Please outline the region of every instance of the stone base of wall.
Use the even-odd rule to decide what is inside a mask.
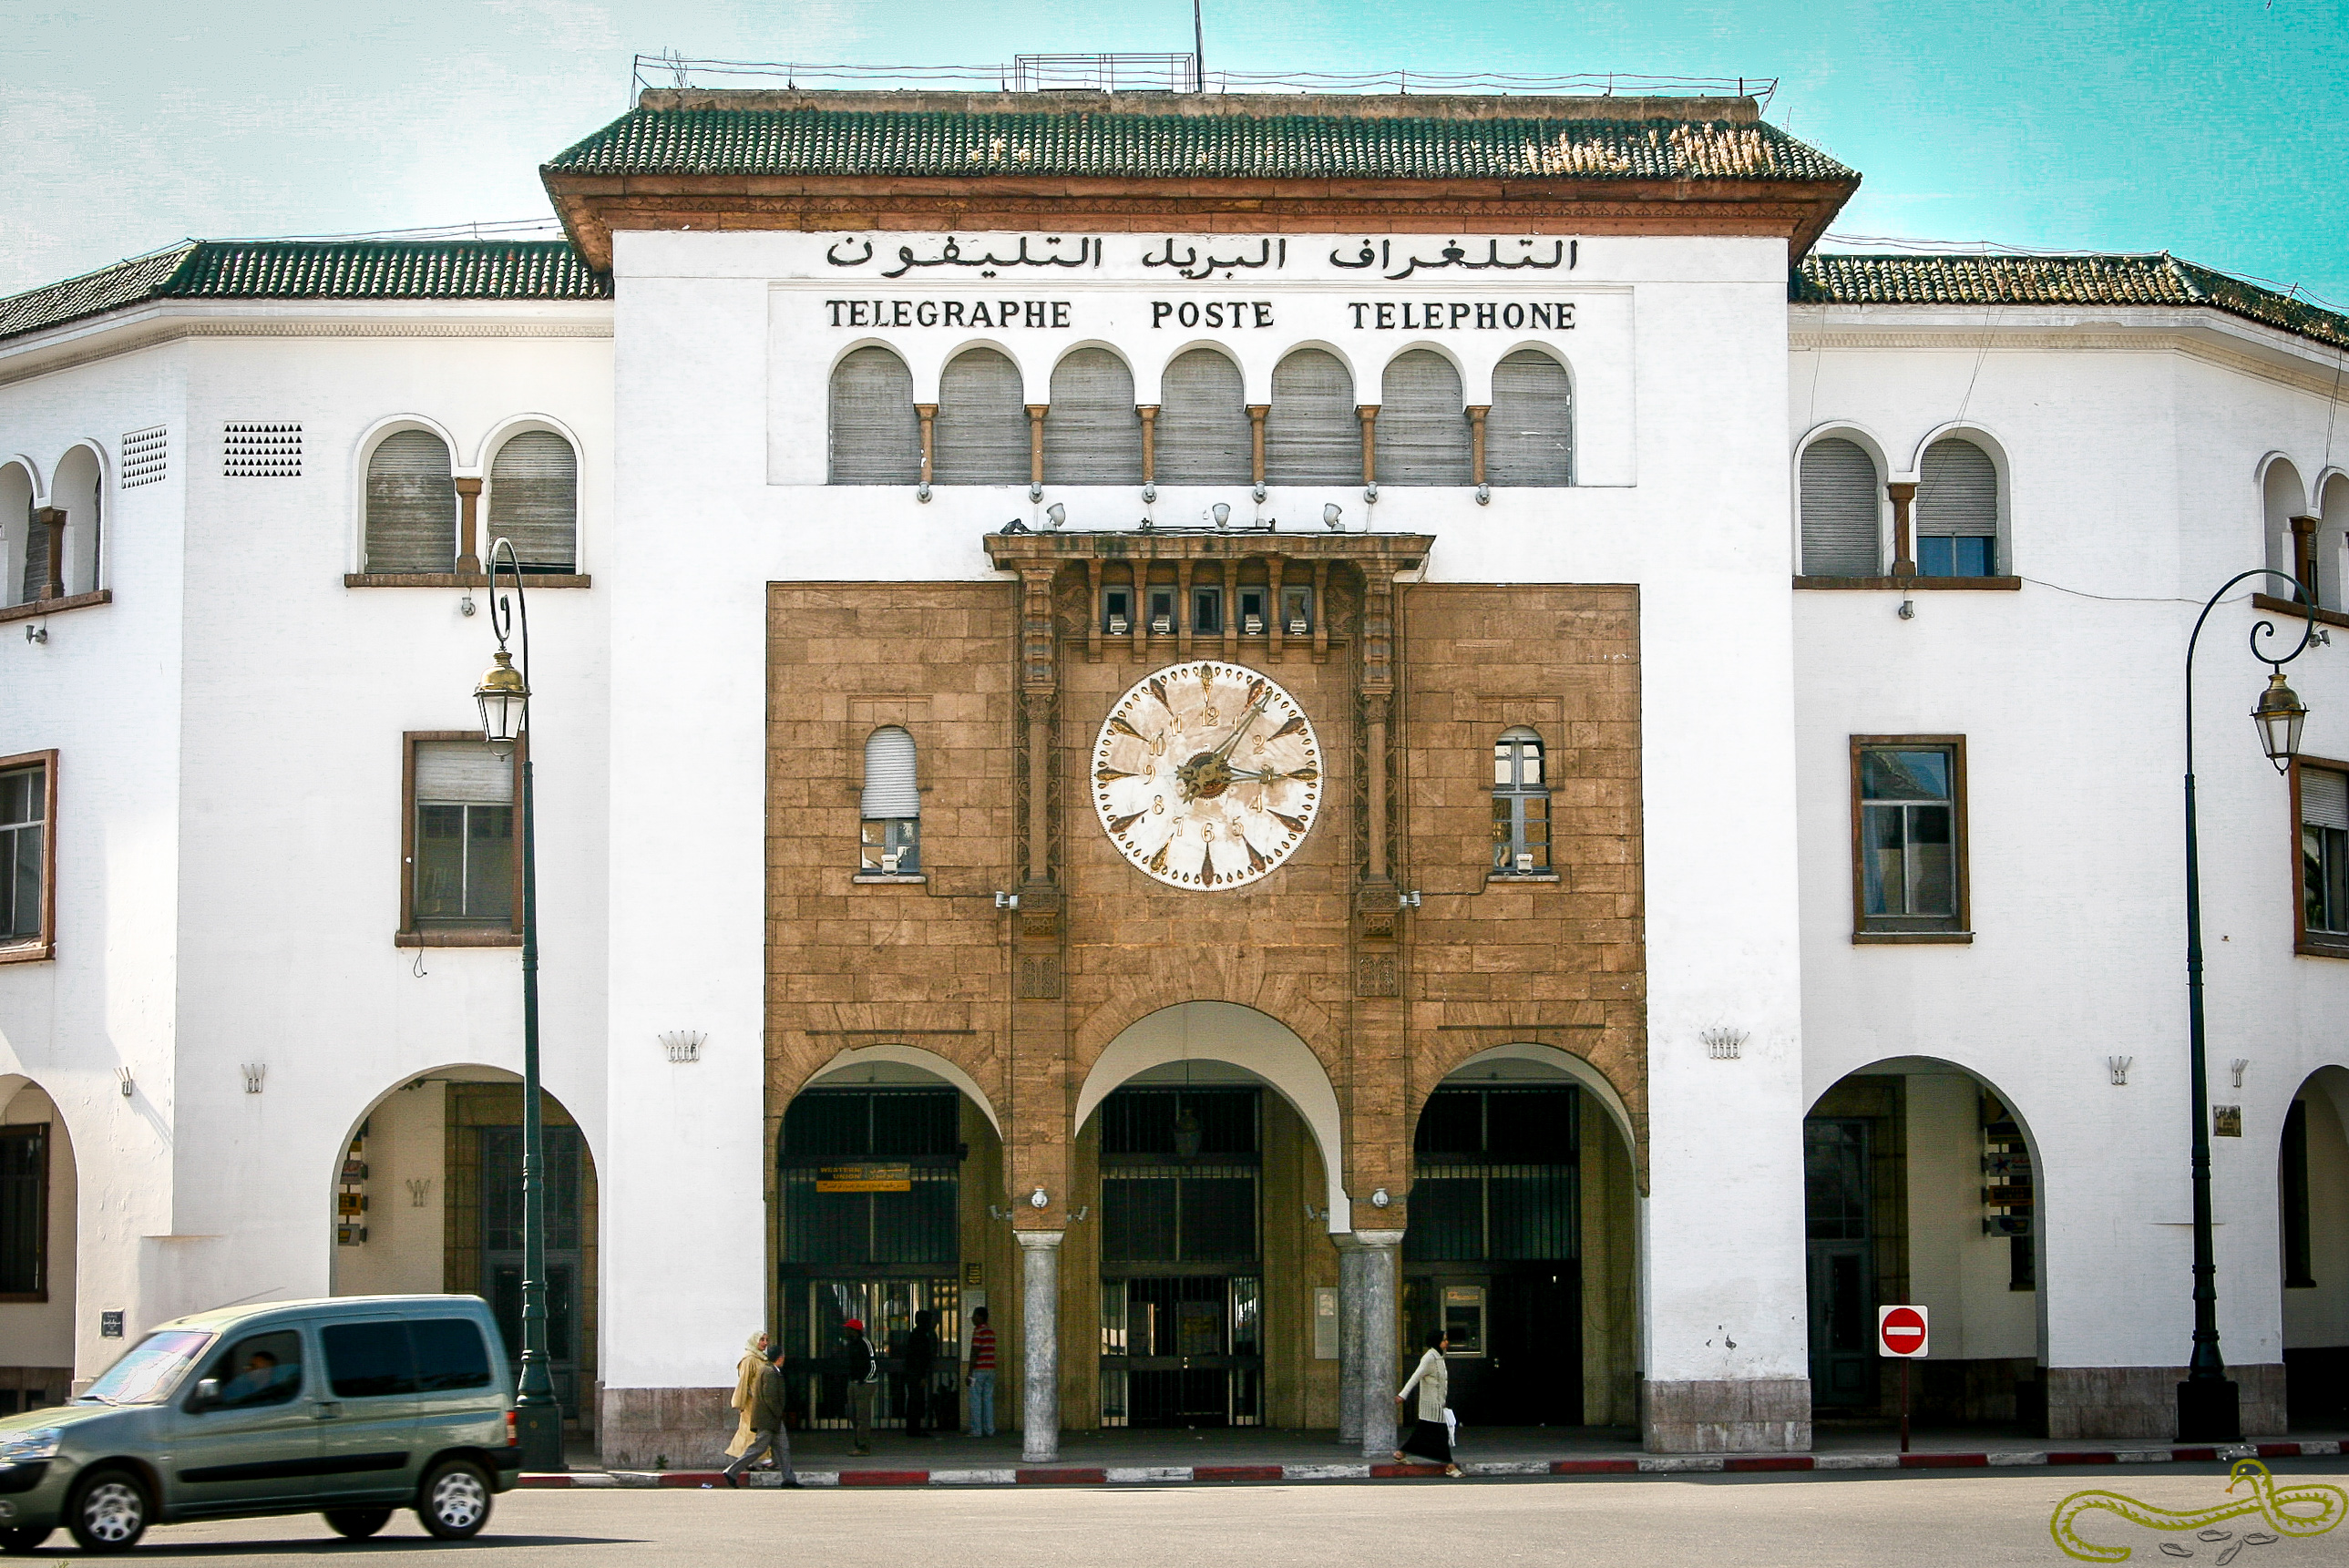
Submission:
[[[730,1404],[734,1390],[730,1385],[718,1387],[608,1388],[602,1389],[600,1452],[604,1464],[612,1469],[651,1470],[665,1464],[667,1469],[705,1468],[724,1463],[723,1451],[737,1429],[739,1416]]]
[[[1810,1384],[1806,1377],[1725,1380],[1642,1381],[1640,1400],[1644,1449],[1651,1453],[1806,1452],[1812,1445]]]
[[[2132,1438],[2173,1440],[2177,1435],[2178,1383],[2186,1376],[2183,1367],[2050,1367],[2044,1372],[2047,1392],[2047,1435],[2051,1439]],[[2284,1369],[2281,1363],[2229,1367],[2227,1375],[2238,1384],[2241,1430],[2247,1436],[2271,1436],[2288,1431]]]

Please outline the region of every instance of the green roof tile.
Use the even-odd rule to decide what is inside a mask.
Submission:
[[[458,241],[399,242],[372,241],[195,241],[0,301],[0,338],[16,336],[159,298],[271,299],[592,300],[611,297],[610,280],[590,269],[567,242]]]
[[[1516,116],[1415,118],[1337,109],[1325,114],[1086,112],[1069,108],[1001,111],[639,108],[553,159],[543,171],[556,174],[941,177],[1018,175],[1249,179],[1496,179],[1711,180],[1805,182],[1857,181],[1854,172],[1768,124],[1699,119],[1590,119]]]
[[[2130,255],[2090,254],[2055,256],[1812,254],[1796,265],[1790,281],[1790,299],[1794,304],[1960,305],[2162,305],[2209,307],[2334,346],[2349,348],[2349,316],[2159,253]]]

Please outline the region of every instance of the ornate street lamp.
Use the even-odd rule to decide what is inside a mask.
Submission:
[[[2215,606],[2238,584],[2263,575],[2289,582],[2306,618],[2301,639],[2288,654],[2273,658],[2262,651],[2278,634],[2271,621],[2258,620],[2248,635],[2251,653],[2271,668],[2271,681],[2251,712],[2266,756],[2283,773],[2296,754],[2307,709],[2285,683],[2281,666],[2304,653],[2315,628],[2315,610],[2303,585],[2286,573],[2263,568],[2239,573],[2211,596],[2196,622],[2186,658],[2185,837],[2187,856],[2187,960],[2189,998],[2194,1331],[2187,1377],[2178,1388],[2178,1439],[2194,1442],[2232,1442],[2240,1440],[2239,1388],[2225,1374],[2216,1324],[2215,1264],[2212,1221],[2198,831],[2193,729],[2193,664],[2201,629]]]
[[[564,1470],[562,1411],[552,1384],[547,1350],[545,1290],[544,1153],[540,1087],[533,764],[526,748],[522,759],[520,846],[523,882],[522,970],[523,987],[523,1277],[522,1284],[523,1349],[516,1402],[521,1458],[524,1470],[545,1472]],[[499,537],[488,555],[492,627],[498,643],[492,667],[484,674],[475,694],[487,741],[510,748],[526,738],[530,696],[527,614],[519,563],[509,539]],[[498,594],[498,576],[502,561],[514,579],[512,603]],[[518,670],[507,648],[508,635],[518,630],[522,661]]]

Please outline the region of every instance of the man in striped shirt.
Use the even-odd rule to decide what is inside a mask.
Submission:
[[[979,1305],[972,1313],[967,1375],[969,1395],[967,1404],[966,1434],[981,1438],[995,1436],[995,1388],[997,1375],[996,1336],[988,1319],[988,1308]]]

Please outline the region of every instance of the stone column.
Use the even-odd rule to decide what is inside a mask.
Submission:
[[[1397,1360],[1398,1259],[1403,1232],[1357,1230],[1354,1234],[1357,1244],[1357,1282],[1361,1301],[1360,1441],[1362,1457],[1374,1460],[1389,1459],[1396,1445],[1395,1390],[1400,1385]]]
[[[1338,1437],[1341,1445],[1358,1445],[1361,1433],[1362,1398],[1362,1292],[1360,1246],[1350,1233],[1331,1236],[1340,1254],[1339,1317],[1340,1385],[1338,1410]]]
[[[1057,1460],[1060,1405],[1057,1320],[1059,1250],[1065,1232],[1024,1230],[1014,1233],[1023,1251],[1023,1461],[1033,1465]]]

